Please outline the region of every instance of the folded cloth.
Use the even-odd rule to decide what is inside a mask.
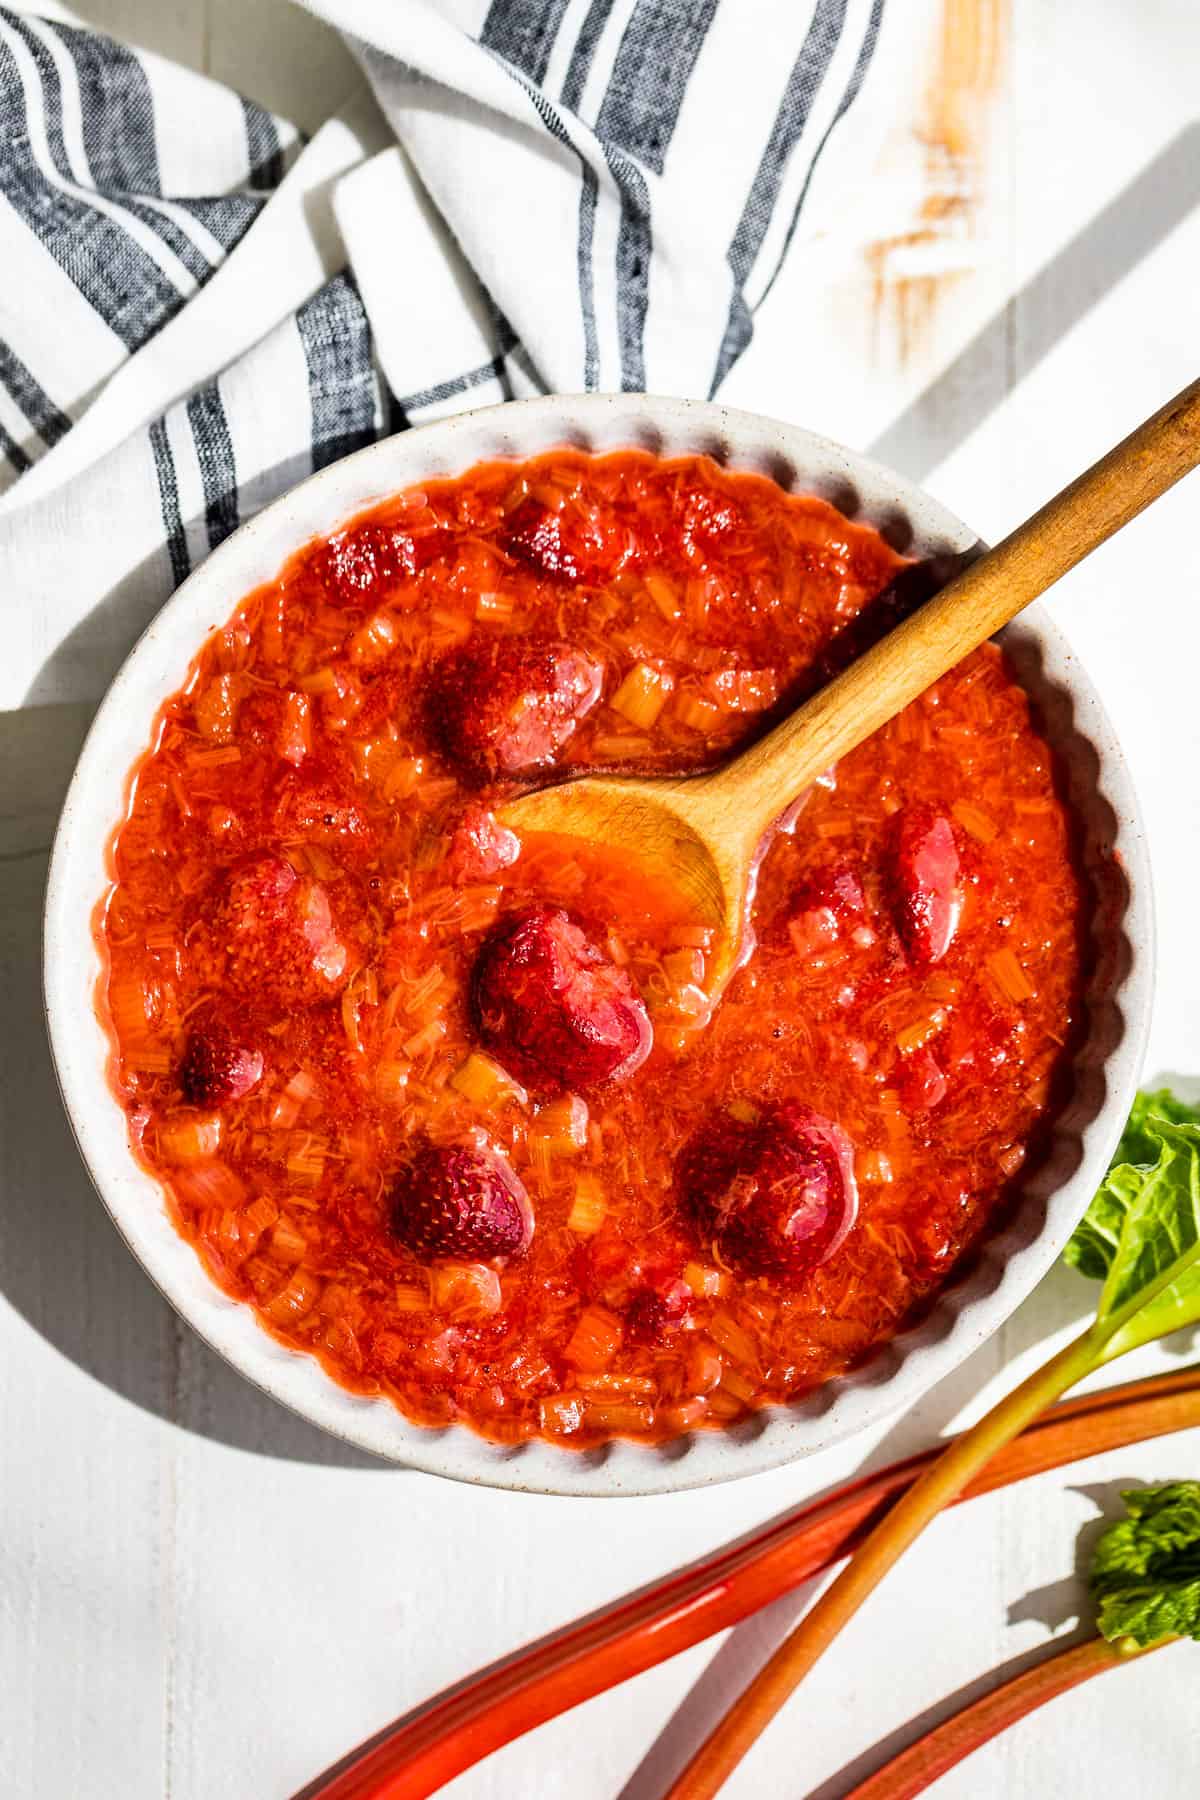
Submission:
[[[848,200],[888,113],[882,0],[393,0],[309,0],[310,9],[344,31],[373,88],[303,145],[294,127],[213,82],[88,30],[0,7],[0,132],[0,588],[9,603],[0,705],[98,697],[136,636],[176,585],[237,524],[304,475],[385,434],[458,410],[543,391],[624,390],[710,395],[741,353],[788,250]]]

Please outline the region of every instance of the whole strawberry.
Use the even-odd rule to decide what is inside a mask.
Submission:
[[[497,1257],[518,1258],[527,1252],[534,1230],[534,1213],[522,1182],[497,1150],[464,1146],[437,1146],[427,1142],[418,1146],[410,1163],[397,1176],[391,1192],[391,1227],[397,1239],[419,1257],[485,1261]]]
[[[207,1108],[245,1097],[261,1080],[265,1068],[262,1052],[246,1045],[241,1034],[236,1034],[226,1025],[215,1021],[198,1026],[190,1035],[179,1070],[179,1079],[184,1099],[192,1105]]]
[[[480,633],[434,667],[427,703],[428,726],[444,753],[477,781],[528,775],[552,766],[585,715],[594,707],[601,693],[602,670],[597,660],[562,640],[497,637]]]
[[[509,514],[499,539],[508,554],[541,577],[561,583],[602,583],[611,578],[625,561],[631,547],[630,533],[615,512],[602,518],[573,507],[554,510],[530,494]]]
[[[527,1085],[545,1091],[580,1090],[627,1077],[641,1065],[651,1050],[653,1033],[645,1006],[626,972],[605,958],[563,909],[535,906],[504,921],[491,932],[481,948],[473,973],[472,1002],[477,1031],[505,1067]]]
[[[840,1127],[803,1105],[791,1102],[768,1108],[752,1123],[723,1113],[697,1133],[679,1159],[678,1178],[680,1201],[706,1244],[711,1244],[720,1260],[747,1273],[782,1275],[794,1281],[803,1278],[832,1255],[853,1225],[858,1206],[852,1144]]]

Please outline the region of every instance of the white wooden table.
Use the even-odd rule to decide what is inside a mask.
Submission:
[[[46,848],[84,716],[51,707],[0,720],[0,1445],[0,1792],[17,1800],[284,1798],[354,1742],[471,1668],[779,1512],[859,1466],[920,1445],[1064,1335],[1087,1303],[1083,1283],[1057,1272],[996,1340],[906,1419],[849,1448],[755,1481],[673,1498],[603,1504],[483,1493],[369,1463],[293,1419],[244,1384],[180,1326],[131,1261],[93,1197],[68,1137],[49,1068],[38,999],[39,914]],[[1195,373],[1200,127],[1192,124],[1200,19],[1191,0],[1098,7],[1086,0],[947,0],[947,19],[994,25],[997,61],[976,43],[960,110],[930,109],[918,90],[885,155],[912,176],[910,216],[871,220],[868,197],[845,234],[794,257],[726,394],[863,445],[871,443],[994,537]],[[918,1714],[1071,1634],[1083,1594],[1074,1574],[1077,1535],[1124,1483],[1200,1473],[1200,1432],[1088,1463],[968,1507],[938,1524],[872,1602],[729,1785],[734,1800],[837,1796],[857,1761]],[[1143,795],[1157,870],[1162,968],[1148,1073],[1200,1074],[1200,1017],[1194,979],[1200,810],[1200,542],[1195,481],[1164,501],[1062,586],[1053,605],[1108,700]],[[722,1698],[742,1683],[794,1614],[794,1600],[514,1745],[453,1785],[462,1800],[651,1800]],[[1117,1792],[1143,1800],[1182,1800],[1196,1791],[1198,1653],[1184,1649],[1060,1700],[939,1784],[939,1800]],[[313,127],[355,80],[344,50],[282,0],[77,0],[84,17],[215,73]],[[964,128],[986,160],[933,229],[922,204],[972,168]],[[1125,1374],[1171,1365],[1186,1344],[1133,1358]]]

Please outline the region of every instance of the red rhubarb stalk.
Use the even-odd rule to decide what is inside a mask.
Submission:
[[[894,1501],[937,1456],[937,1447],[853,1482],[711,1556],[534,1643],[430,1701],[357,1750],[303,1791],[297,1800],[421,1800],[513,1738],[729,1627],[849,1554]],[[1061,1404],[997,1456],[960,1497],[968,1499],[1095,1454],[1200,1425],[1200,1367],[1117,1386]]]
[[[982,1697],[930,1731],[849,1792],[844,1800],[912,1800],[968,1755],[1053,1698],[1094,1677],[1179,1640],[1171,1638],[1145,1648],[1124,1639],[1115,1644],[1101,1635],[1048,1657]]]

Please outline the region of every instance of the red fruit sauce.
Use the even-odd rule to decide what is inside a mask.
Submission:
[[[756,475],[724,473],[706,459],[558,452],[522,465],[494,462],[396,497],[297,555],[210,637],[157,721],[112,848],[112,885],[98,918],[113,1077],[139,1158],[164,1184],[174,1219],[218,1284],[354,1392],[385,1395],[420,1424],[465,1423],[493,1440],[593,1445],[615,1434],[656,1441],[801,1395],[853,1365],[919,1316],[982,1235],[1007,1217],[1020,1170],[1041,1153],[1080,1032],[1090,901],[1051,753],[1002,654],[983,648],[819,782],[765,851],[753,911],[754,951],[715,1007],[706,989],[710,937],[650,872],[548,837],[515,840],[491,810],[521,782],[596,767],[673,771],[714,765],[824,680],[899,615],[912,570],[876,531]]]

